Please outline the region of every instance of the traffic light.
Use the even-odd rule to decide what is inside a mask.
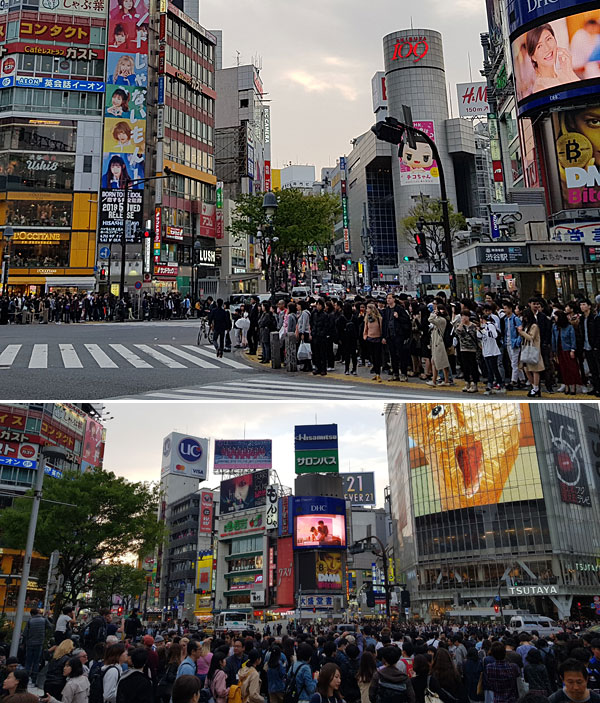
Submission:
[[[145,231],[144,229],[144,239],[152,239],[154,238],[154,234],[150,229],[146,229]]]
[[[348,266],[352,266],[352,259],[349,258],[346,263],[347,263]]]
[[[424,232],[423,233],[425,222],[421,216],[416,223],[417,231],[415,234],[416,249],[417,257],[422,260],[428,258],[426,242],[426,238]]]
[[[123,612],[123,608],[122,606],[118,606],[117,610],[117,614],[119,617],[122,616]]]
[[[400,598],[401,606],[404,608],[410,608],[411,602],[410,597],[410,593],[407,589],[402,589],[400,594]]]
[[[497,603],[496,605],[495,603],[494,608],[495,613],[499,613],[500,607]]]
[[[103,267],[100,268],[100,282],[105,282],[107,279],[107,268],[103,266]]]
[[[369,588],[366,592],[366,605],[371,608],[375,608],[375,593],[373,589]]]

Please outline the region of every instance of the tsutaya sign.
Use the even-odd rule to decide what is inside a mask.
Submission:
[[[509,586],[508,589],[510,595],[558,595],[558,587],[554,585],[534,585],[532,586]]]

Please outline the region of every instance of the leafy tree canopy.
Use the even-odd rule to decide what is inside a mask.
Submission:
[[[116,594],[122,598],[124,606],[127,610],[133,597],[142,595],[146,587],[146,575],[144,571],[126,563],[115,563],[99,567],[93,572],[88,586],[93,592],[93,599],[97,608],[104,607],[111,607],[113,603],[113,598]]]

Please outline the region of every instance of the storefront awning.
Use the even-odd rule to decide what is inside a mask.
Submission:
[[[86,276],[48,276],[46,280],[47,285],[51,287],[71,287],[93,289],[96,284],[96,279],[92,276],[84,277]]]

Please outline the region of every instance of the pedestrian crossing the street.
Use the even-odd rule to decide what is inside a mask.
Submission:
[[[301,380],[273,378],[262,375],[238,381],[230,381],[222,383],[169,390],[149,392],[137,397],[158,400],[201,400],[205,399],[234,400],[288,400],[292,399],[299,400],[322,398],[328,400],[371,399],[375,396],[392,396],[397,393],[397,389],[353,383],[345,383],[305,382]]]
[[[16,344],[0,345],[0,369],[14,369],[18,368],[39,369],[61,368],[71,370],[96,368],[110,370],[129,368],[148,370],[157,368],[164,369],[174,369],[199,368],[213,370],[228,368],[240,371],[251,370],[250,366],[230,358],[216,358],[214,347],[209,345],[204,347],[191,345],[161,344],[128,344],[112,343],[100,345],[88,343],[82,344],[62,343],[58,344]]]

